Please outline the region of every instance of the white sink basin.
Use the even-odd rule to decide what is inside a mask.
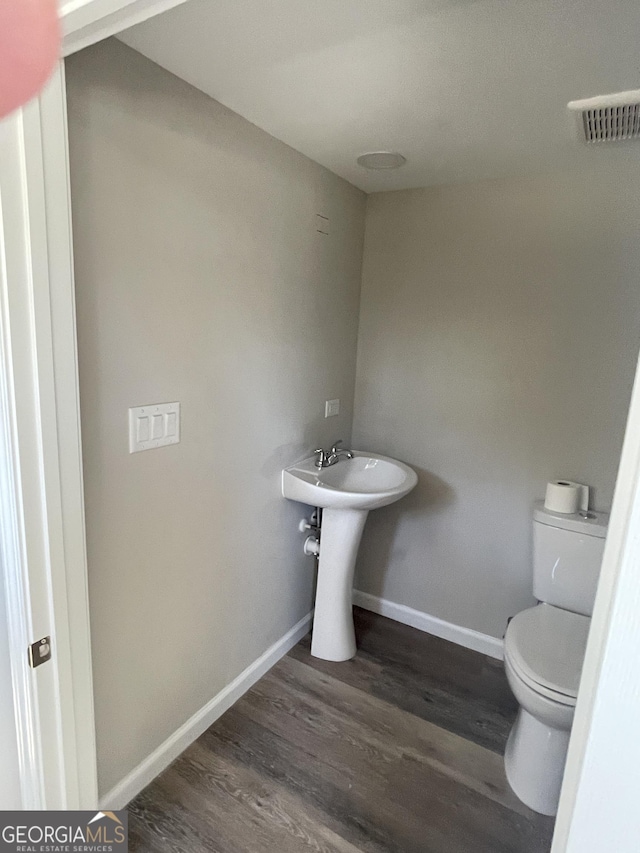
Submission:
[[[400,499],[413,489],[417,482],[417,477],[414,471],[403,463],[383,456],[354,451],[354,459],[343,458],[331,467],[319,469],[315,465],[315,456],[283,471],[282,488],[284,497],[313,506],[325,508],[370,510],[388,505]]]
[[[417,474],[404,463],[379,455],[354,451],[352,460],[344,457],[328,468],[316,469],[314,456],[282,471],[282,490],[284,498],[323,508],[319,547],[319,558],[311,652],[315,657],[335,661],[347,660],[355,655],[356,646],[352,612],[352,588],[357,553],[369,510],[379,508],[398,501],[417,485]]]

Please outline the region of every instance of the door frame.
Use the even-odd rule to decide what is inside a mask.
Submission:
[[[0,283],[0,526],[7,598],[13,682],[24,808],[94,808],[98,805],[83,490],[64,64],[61,60],[41,96],[0,123]],[[553,853],[597,853],[607,847],[619,853],[631,853],[634,837],[625,838],[624,830],[637,825],[634,792],[622,793],[630,768],[640,766],[640,745],[635,735],[640,709],[640,668],[631,666],[634,649],[640,646],[640,367],[632,398],[590,638],[588,644],[553,845]],[[177,5],[186,0],[69,0],[61,5],[64,57]],[[27,666],[26,645],[48,634],[54,638],[54,661],[34,671]],[[618,783],[615,796],[602,803],[604,779]],[[601,844],[616,828],[618,844]]]

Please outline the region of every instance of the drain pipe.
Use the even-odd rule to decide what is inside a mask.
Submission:
[[[306,556],[310,556],[319,557],[320,549],[320,543],[318,539],[314,536],[310,535],[306,539],[303,546],[303,550]]]
[[[304,533],[308,531],[312,531],[312,533],[306,537],[303,547],[305,555],[319,558],[320,550],[321,523],[322,517],[322,508],[316,507],[308,521],[305,517],[299,521],[299,528],[300,532]]]

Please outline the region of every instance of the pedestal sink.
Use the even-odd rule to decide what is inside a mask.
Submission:
[[[311,651],[312,655],[326,660],[343,661],[354,657],[356,649],[352,610],[352,586],[357,553],[366,520],[370,510],[388,505],[402,498],[416,486],[417,476],[413,470],[403,463],[387,457],[353,450],[353,459],[343,458],[332,466],[318,469],[314,456],[284,470],[282,476],[282,491],[285,498],[323,509],[318,575]]]

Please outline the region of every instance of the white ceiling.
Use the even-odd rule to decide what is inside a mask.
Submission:
[[[193,0],[120,35],[127,44],[275,136],[366,191],[406,188],[547,171],[606,158],[640,158],[640,142],[620,143],[598,148],[579,143],[565,107],[569,100],[640,87],[640,4],[635,0]],[[355,163],[359,153],[381,149],[401,151],[409,162],[397,171],[371,174]]]

